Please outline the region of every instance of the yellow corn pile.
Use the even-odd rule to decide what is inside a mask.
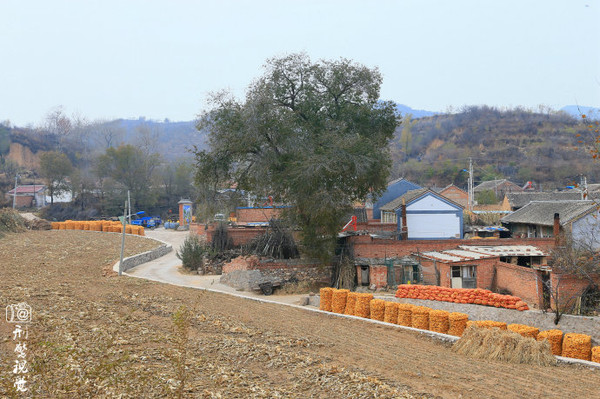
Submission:
[[[320,310],[322,310],[330,312],[332,311],[332,302],[333,288],[329,287],[325,287],[320,289]]]
[[[414,306],[415,305],[403,303],[399,303],[398,306],[398,315],[397,324],[403,326],[412,327],[412,310]]]
[[[366,318],[370,318],[370,302],[373,298],[373,294],[365,293],[358,293],[355,306],[355,316]]]
[[[430,321],[429,318],[431,310],[430,308],[422,306],[415,306],[412,310],[412,327],[425,330],[429,330],[429,325]]]
[[[568,333],[563,336],[562,356],[567,357],[586,360],[591,360],[591,338],[589,335],[573,333]]]
[[[385,301],[381,299],[372,299],[370,302],[370,318],[374,320],[383,321],[384,321],[385,305]]]
[[[389,323],[396,324],[397,324],[398,318],[398,305],[400,305],[396,302],[386,302],[385,304],[384,321]]]
[[[346,305],[347,297],[349,290],[345,289],[335,289],[332,294],[332,311],[335,313],[343,314],[345,310]]]
[[[539,333],[539,329],[535,327],[530,326],[521,324],[509,324],[506,329],[516,332],[525,337],[530,337],[536,340]]]
[[[448,315],[449,323],[448,334],[461,337],[463,333],[466,328],[468,319],[468,315],[463,313],[453,312]]]
[[[563,331],[556,329],[551,329],[553,330],[548,330],[540,332],[537,337],[537,341],[541,341],[545,339],[549,341],[553,355],[560,356],[562,355]]]
[[[122,225],[120,222],[106,221],[78,221],[68,220],[64,222],[51,222],[51,228],[59,230],[79,230],[92,231],[115,232],[122,233]],[[126,233],[144,236],[144,230],[143,226],[131,225],[126,225]]]
[[[507,324],[508,323],[489,320],[485,320],[481,321],[467,321],[466,326],[467,328],[471,326],[473,326],[483,328],[498,328],[502,330],[507,330]]]
[[[438,332],[440,333],[447,334],[449,329],[449,316],[450,312],[442,310],[432,310],[429,315],[429,327],[430,331]]]
[[[591,361],[594,362],[600,363],[600,346],[597,346],[592,348]]]
[[[358,294],[354,292],[349,292],[347,297],[345,310],[343,314],[350,315],[355,315],[355,308],[357,296]]]

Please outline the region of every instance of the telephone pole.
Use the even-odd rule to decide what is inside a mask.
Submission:
[[[468,209],[469,211],[473,211],[474,200],[473,181],[473,169],[472,158],[469,158],[469,169],[468,190]]]

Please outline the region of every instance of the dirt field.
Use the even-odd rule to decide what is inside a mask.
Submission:
[[[476,360],[453,354],[448,346],[412,333],[295,309],[124,277],[120,279],[107,271],[119,257],[120,239],[119,235],[74,231],[46,231],[9,235],[0,240],[0,306],[26,301],[33,309],[34,319],[29,328],[27,357],[32,368],[27,375],[29,392],[32,397],[174,397],[183,378],[184,396],[214,398],[374,398],[411,397],[476,398],[600,398],[600,372],[578,366],[533,367]],[[12,325],[0,320],[0,396],[8,396],[15,380],[12,370],[15,358]],[[125,245],[129,254],[145,251],[154,244],[132,236]],[[191,310],[189,329],[172,319],[182,305]],[[189,341],[181,340],[182,331],[189,333]]]

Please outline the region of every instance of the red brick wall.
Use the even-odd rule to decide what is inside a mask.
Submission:
[[[240,208],[236,209],[236,217],[237,223],[262,222],[268,222],[270,219],[279,217],[283,209],[281,208],[266,207],[268,208]]]
[[[499,239],[491,240],[450,239],[444,240],[405,240],[407,241],[396,240],[374,239],[367,235],[350,237],[350,239],[354,246],[354,256],[358,258],[374,258],[399,257],[418,252],[437,251],[449,249],[454,249],[461,245],[533,245],[547,251],[553,247],[554,239],[548,238]]]
[[[265,233],[267,228],[261,227],[229,227],[228,232],[229,235],[232,239],[235,246],[246,244],[256,237]],[[214,232],[216,228],[216,224],[211,224],[206,232],[206,238],[207,242],[211,242]],[[199,224],[198,229],[203,230],[204,226]]]
[[[369,273],[370,285],[375,285],[375,288],[381,288],[387,286],[387,267],[383,265],[371,265],[370,268]]]
[[[555,273],[551,273],[552,285],[554,287],[559,284],[558,292],[559,294],[559,299],[561,306],[572,305],[575,297],[581,295],[584,289],[590,285],[590,281],[588,279],[579,277],[571,274],[567,275],[563,274],[559,276],[559,275]],[[600,285],[600,275],[596,275],[592,277],[596,285]],[[559,278],[560,276],[560,284],[559,282]]]

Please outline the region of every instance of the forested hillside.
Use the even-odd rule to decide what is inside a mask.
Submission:
[[[517,182],[533,181],[545,189],[558,188],[579,181],[579,174],[585,174],[590,182],[600,181],[599,167],[578,141],[583,138],[589,141],[590,132],[583,120],[562,112],[551,111],[540,113],[522,109],[504,110],[484,106],[467,108],[458,113],[437,115],[413,120],[408,115],[397,130],[391,150],[394,158],[393,177],[403,176],[421,184],[443,186],[452,183],[465,187],[468,175],[464,169],[468,169],[469,157],[473,159],[476,183],[497,178],[508,178]]]

